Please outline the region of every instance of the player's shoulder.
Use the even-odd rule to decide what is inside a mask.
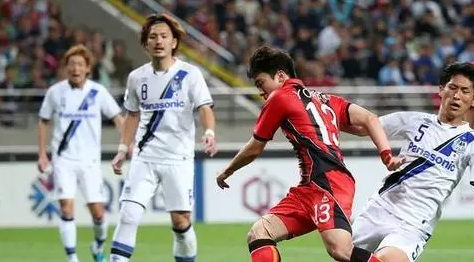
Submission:
[[[435,114],[425,113],[427,112],[409,111],[398,111],[400,112],[396,112],[385,115],[382,117],[395,117],[403,119],[407,122],[413,123],[416,122],[416,123],[421,122],[429,123],[436,122],[437,117]]]
[[[69,88],[70,86],[67,79],[66,80],[62,80],[51,85],[48,89],[49,92],[58,92],[66,88]]]
[[[193,73],[200,72],[200,70],[197,66],[185,61],[178,59],[176,60],[177,66],[180,70],[186,71],[190,73]]]

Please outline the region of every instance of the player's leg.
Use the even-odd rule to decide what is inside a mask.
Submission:
[[[392,232],[385,237],[380,244],[375,254],[384,262],[413,262],[417,260],[423,251],[426,244],[431,235],[422,232],[415,228],[404,225],[402,221],[399,221],[398,228],[393,228]]]
[[[76,225],[74,219],[74,199],[76,188],[76,165],[72,162],[55,160],[53,163],[54,191],[55,196],[59,201],[61,212],[61,219],[59,223],[59,229],[62,243],[70,262],[75,262],[79,261],[76,253],[77,233]]]
[[[263,216],[257,221],[253,225],[247,235],[247,242],[251,256],[252,262],[277,262],[281,261],[280,255],[276,244],[281,241],[289,238],[288,230],[284,222],[276,214],[268,214]]]
[[[191,220],[191,213],[194,203],[194,164],[191,160],[174,165],[160,165],[160,174],[166,205],[166,210],[171,214],[172,228],[174,233],[173,248],[173,254],[177,262],[184,261],[195,261],[197,254],[197,238]]]
[[[121,193],[121,207],[119,213],[119,220],[113,235],[110,257],[110,262],[127,262],[132,255],[135,247],[137,230],[149,201],[154,194],[157,187],[158,182],[151,164],[138,160],[132,158],[128,175]]]
[[[104,186],[102,172],[100,165],[100,162],[96,163],[90,163],[90,165],[84,164],[78,178],[79,186],[88,206],[93,222],[94,241],[90,245],[90,249],[93,257],[96,262],[105,262],[106,260],[104,252],[104,247],[103,245],[107,237],[107,230],[108,224],[105,217],[104,206],[105,197],[103,193],[104,191]]]
[[[159,177],[160,175],[166,206],[166,210],[170,213],[172,224],[172,229],[174,233],[173,248],[173,253],[175,261],[179,262],[183,261],[190,262],[195,260],[197,255],[197,241],[196,234],[193,227],[191,219],[191,213],[194,203],[194,161],[185,161],[181,163],[170,165],[159,165]]]
[[[338,171],[330,171],[319,177],[309,187],[313,190],[312,198],[305,198],[310,199],[314,211],[311,215],[319,230],[327,251],[331,257],[338,261],[345,262],[377,262],[381,261],[370,251],[353,245],[352,238],[352,231],[350,223],[351,212],[355,188],[354,181],[345,173]],[[306,206],[309,203],[305,202]]]

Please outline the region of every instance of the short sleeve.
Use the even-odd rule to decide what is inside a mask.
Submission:
[[[336,115],[336,119],[338,120],[338,127],[350,125],[349,108],[349,107],[352,103],[342,97],[336,96],[329,96],[329,102],[330,106],[333,110]]]
[[[411,118],[409,113],[407,112],[396,112],[379,117],[379,119],[385,132],[389,139],[400,139],[404,137],[404,133],[403,130],[405,129],[406,121]]]
[[[190,88],[191,96],[194,106],[194,108],[198,108],[204,105],[208,105],[213,106],[213,101],[208,87],[202,74],[199,70],[200,69],[196,69],[194,75],[195,78],[194,81],[195,84]]]
[[[114,117],[120,113],[121,111],[120,107],[118,105],[115,100],[109,92],[104,88],[103,87],[103,92],[101,104],[101,110],[104,115],[108,118],[110,119]]]
[[[139,100],[136,91],[135,82],[133,79],[131,73],[128,77],[127,82],[127,88],[125,92],[124,99],[124,107],[129,111],[138,112],[139,110]]]
[[[267,141],[272,140],[275,133],[285,119],[288,115],[288,110],[285,103],[284,94],[276,91],[274,91],[268,98],[263,106],[259,116],[254,127],[254,138],[261,141]]]
[[[52,88],[49,88],[46,93],[44,98],[39,112],[39,116],[40,118],[49,120],[53,117],[54,111],[54,100]]]

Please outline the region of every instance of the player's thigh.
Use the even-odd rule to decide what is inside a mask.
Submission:
[[[194,161],[183,161],[183,162],[174,164],[158,165],[157,170],[158,170],[166,205],[166,209],[168,212],[173,211],[192,211],[194,203]]]
[[[278,203],[267,212],[276,216],[283,222],[283,223],[287,230],[287,240],[313,231],[318,228],[312,219],[311,214],[305,204],[301,201],[301,197],[304,197],[301,191],[305,190],[299,186],[290,188],[289,193]]]
[[[413,262],[417,260],[423,251],[426,244],[426,240],[422,233],[415,229],[408,229],[401,227],[400,229],[393,232],[389,234],[383,239],[378,248],[376,252],[377,257],[381,259],[386,262]]]
[[[104,186],[103,176],[100,161],[93,161],[84,163],[80,166],[80,171],[78,174],[78,184],[81,192],[84,198],[87,203],[102,203],[105,201]]]
[[[77,163],[72,161],[68,161],[58,158],[54,160],[52,164],[53,168],[54,198],[59,200],[66,199],[74,199],[77,186],[77,177],[78,173],[77,167]]]
[[[151,198],[155,194],[158,184],[157,171],[153,163],[146,162],[132,158],[129,169],[128,174],[125,180],[120,199],[120,201],[129,201],[136,202],[145,207],[147,206]]]
[[[401,225],[401,221],[394,216],[374,200],[369,200],[361,213],[357,216],[352,225],[353,234],[352,235],[352,239],[355,246],[374,252],[377,250],[383,239],[389,235],[392,232],[398,229]]]
[[[261,239],[271,239],[277,242],[288,239],[289,235],[288,230],[285,224],[280,217],[274,214],[267,214],[263,216],[253,224],[247,235],[247,243],[249,244],[256,240]]]

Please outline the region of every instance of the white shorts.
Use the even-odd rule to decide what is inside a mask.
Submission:
[[[120,201],[131,201],[136,202],[146,207],[151,199],[156,193],[159,186],[161,187],[165,203],[166,211],[192,211],[194,203],[194,161],[184,161],[176,163],[171,163],[167,164],[161,163],[147,162],[140,160],[132,159],[129,170],[121,195]]]
[[[364,210],[355,220],[352,226],[353,232],[353,241],[355,246],[362,248],[375,253],[385,247],[395,247],[401,249],[408,257],[410,262],[416,261],[424,249],[430,235],[404,222],[396,217],[374,200],[370,200]]]
[[[72,161],[59,158],[55,158],[53,162],[54,195],[56,199],[62,200],[63,199],[74,199],[77,186],[78,186],[87,203],[103,203],[105,200],[104,189],[104,185],[100,161],[90,162],[86,163],[77,161]]]

